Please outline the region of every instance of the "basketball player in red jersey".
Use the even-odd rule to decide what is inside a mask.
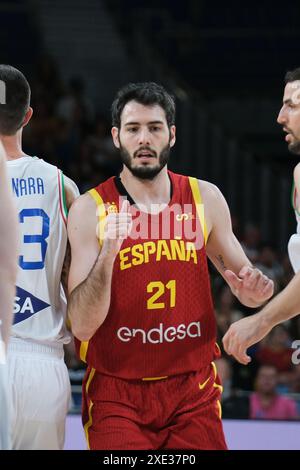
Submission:
[[[175,105],[171,96],[160,86],[154,83],[129,84],[119,91],[112,106],[112,135],[115,146],[119,148],[124,166],[120,176],[111,178],[78,199],[71,208],[68,229],[72,253],[69,281],[70,296],[68,310],[80,357],[89,364],[83,386],[83,422],[89,449],[226,449],[221,421],[220,396],[222,389],[213,360],[219,355],[215,342],[215,322],[206,257],[210,258],[241,302],[250,307],[256,307],[270,298],[273,292],[273,282],[252,266],[232,232],[229,210],[221,192],[212,184],[170,172],[167,168],[170,149],[175,143]]]

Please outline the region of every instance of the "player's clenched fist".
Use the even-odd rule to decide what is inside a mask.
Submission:
[[[102,249],[108,254],[115,256],[117,255],[124,239],[126,239],[130,233],[132,226],[132,216],[129,211],[130,205],[128,201],[124,200],[120,209],[120,212],[116,213],[110,213],[106,218],[104,227],[103,240],[103,245]]]

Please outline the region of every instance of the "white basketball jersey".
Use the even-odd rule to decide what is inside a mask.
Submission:
[[[296,233],[292,235],[289,241],[288,246],[288,250],[290,261],[296,274],[300,269],[300,215],[297,209],[300,209],[299,202],[299,198],[296,191],[296,187],[294,187],[293,192],[293,203],[297,224],[297,228]]]
[[[58,168],[36,157],[23,157],[12,161],[7,161],[8,173],[10,178],[19,216],[20,235],[20,250],[16,294],[14,309],[14,323],[12,329],[12,336],[44,343],[49,343],[56,341],[65,343],[69,342],[70,337],[65,328],[66,302],[65,296],[60,282],[67,241],[66,220],[67,211],[65,205],[63,174]]]

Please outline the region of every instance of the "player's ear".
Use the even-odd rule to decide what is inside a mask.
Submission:
[[[176,129],[175,125],[171,125],[173,126],[170,126],[170,147],[173,147],[176,141]]]
[[[30,107],[29,107],[25,115],[24,121],[23,122],[22,127],[25,127],[28,123],[30,120],[33,114],[33,109]]]
[[[116,127],[112,127],[111,131],[112,137],[115,147],[120,148],[119,135],[119,129]]]

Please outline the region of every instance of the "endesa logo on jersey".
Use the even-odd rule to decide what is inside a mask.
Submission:
[[[50,306],[49,304],[41,300],[34,296],[29,292],[17,286],[16,289],[16,293],[14,305],[14,324],[16,324],[27,319],[28,318],[42,310]]]
[[[149,343],[156,344],[160,344],[165,342],[169,343],[178,340],[182,340],[188,337],[193,338],[197,338],[201,336],[200,322],[192,322],[188,325],[182,324],[176,327],[171,326],[171,327],[164,328],[164,324],[160,323],[158,328],[153,328],[147,331],[140,329],[130,329],[127,327],[122,327],[118,329],[117,334],[118,338],[123,342],[128,342],[135,338],[139,339],[144,344]]]

